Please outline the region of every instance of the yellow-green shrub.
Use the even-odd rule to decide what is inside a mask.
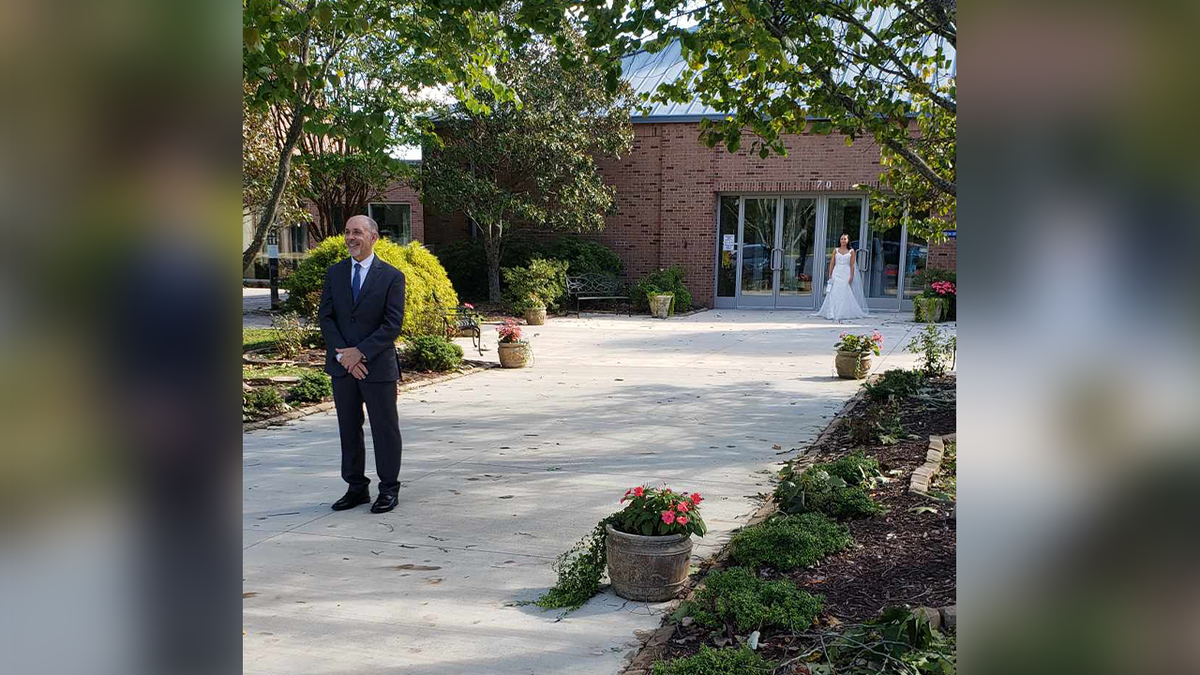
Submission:
[[[440,313],[433,301],[434,292],[443,307],[455,307],[458,303],[458,297],[442,265],[419,241],[400,245],[382,238],[375,244],[374,252],[380,259],[398,268],[406,277],[404,336],[439,334],[442,332]],[[315,318],[327,269],[349,255],[343,235],[328,238],[308,252],[297,268],[283,283],[289,293],[288,308],[311,318]]]

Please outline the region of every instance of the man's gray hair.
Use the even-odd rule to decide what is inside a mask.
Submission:
[[[378,237],[380,234],[379,226],[375,220],[367,215],[360,214],[353,216],[347,220],[347,224],[351,220],[358,218],[364,219],[369,225],[374,234]]]

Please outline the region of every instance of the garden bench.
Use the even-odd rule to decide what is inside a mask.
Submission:
[[[431,291],[434,304],[441,310],[441,319],[448,337],[453,337],[458,335],[460,331],[466,331],[472,339],[472,343],[482,357],[482,341],[481,324],[470,312],[467,308],[460,306],[450,309],[444,307],[435,292]]]
[[[618,277],[595,273],[587,273],[579,275],[570,275],[566,277],[568,296],[574,297],[576,304],[576,313],[580,314],[580,302],[586,300],[624,300],[632,304],[628,291],[624,283]]]

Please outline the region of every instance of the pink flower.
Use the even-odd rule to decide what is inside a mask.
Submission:
[[[840,338],[844,338],[848,335],[847,334],[846,332],[842,332],[839,336]]]
[[[662,512],[661,515],[663,522],[667,524],[673,524],[675,521],[675,512],[668,510]]]
[[[463,306],[468,309],[474,309],[474,305],[473,305],[469,303],[464,303]]]
[[[689,506],[687,502],[680,502],[675,506],[676,510],[682,513],[686,513],[689,509]]]
[[[691,500],[693,504],[698,506],[703,499],[700,493],[693,493],[691,496]]]
[[[687,517],[683,515],[679,515],[676,519],[676,522],[681,525],[686,525],[688,521]]]
[[[638,497],[644,496],[644,488],[640,486],[633,488],[633,494]]]

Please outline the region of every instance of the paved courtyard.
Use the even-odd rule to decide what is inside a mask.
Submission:
[[[400,394],[399,407],[404,443],[400,504],[392,514],[372,515],[365,506],[335,514],[328,505],[343,494],[335,414],[318,414],[281,427],[245,433],[243,483],[244,673],[274,674],[614,674],[637,643],[635,632],[656,629],[664,605],[627,602],[607,591],[570,616],[525,605],[554,584],[553,559],[617,507],[627,487],[647,483],[703,493],[708,536],[696,540],[695,558],[711,556],[757,507],[755,495],[768,491],[780,452],[805,445],[859,386],[833,376],[833,345],[840,331],[883,332],[886,349],[875,370],[914,364],[903,347],[918,328],[907,314],[880,314],[862,322],[835,324],[802,313],[716,310],[668,321],[606,316],[559,319],[527,330],[535,349],[535,365],[522,371],[497,369]],[[495,331],[485,326],[486,358],[495,360]]]

